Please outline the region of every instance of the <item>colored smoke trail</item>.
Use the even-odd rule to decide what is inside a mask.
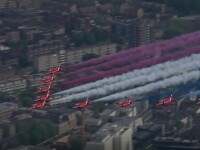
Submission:
[[[137,70],[120,75],[108,78],[107,78],[83,85],[63,91],[60,92],[55,94],[56,95],[62,94],[64,95],[69,94],[73,94],[87,91],[91,91],[91,89],[95,89],[99,87],[107,86],[108,87],[112,85],[116,85],[118,81],[119,83],[127,81],[127,85],[129,85],[129,81],[132,77],[133,83],[130,83],[135,86],[136,85],[143,84],[157,80],[160,78],[164,78],[168,77],[174,73],[174,75],[177,71],[182,72],[184,69],[184,71],[193,70],[191,69],[198,66],[198,61],[200,57],[200,54],[195,54],[197,55],[192,55],[189,57],[183,58],[175,61],[167,62],[160,64],[155,65],[148,68],[144,68],[139,70]],[[194,64],[193,66],[191,62],[195,63]],[[174,66],[180,66],[175,68],[174,67]],[[187,65],[189,67],[186,67],[186,63]],[[151,75],[151,78],[148,76]],[[128,86],[124,86],[122,87],[126,87]],[[195,62],[196,60],[197,62],[197,63]],[[168,71],[172,70],[171,71],[171,72]]]
[[[135,53],[142,50],[146,50],[158,48],[163,49],[161,48],[166,47],[171,44],[175,46],[182,46],[187,43],[197,42],[199,40],[200,32],[198,31],[199,32],[190,33],[182,35],[178,37],[176,37],[172,39],[163,41],[156,42],[152,44],[146,46],[142,46],[135,48],[130,49],[126,51],[122,51],[118,53],[106,56],[104,56],[100,58],[90,60],[80,63],[71,65],[70,67],[73,68],[77,67],[81,67],[81,68],[95,65],[112,60],[112,59],[116,59],[126,55],[129,54],[129,51],[134,51]]]
[[[136,87],[138,88],[131,89],[121,92],[116,93],[109,96],[104,97],[97,100],[95,101],[104,101],[117,99],[122,98],[129,96],[139,96],[142,94],[147,94],[156,90],[164,89],[173,86],[181,85],[189,82],[198,80],[200,77],[200,72],[198,71],[194,71],[190,72],[187,72],[184,74],[172,76],[172,77],[159,81],[155,83],[150,83],[144,86]],[[54,104],[68,102],[72,100],[77,100],[82,99],[86,97],[89,97],[93,95],[97,96],[99,95],[110,94],[109,91],[104,90],[105,86],[104,88],[100,88],[95,90],[95,89],[91,91],[87,91],[82,93],[75,94],[68,96],[62,98],[51,102],[51,104]],[[125,82],[121,82],[118,87],[121,87],[119,88],[126,86],[125,84],[128,84]],[[196,65],[198,64],[197,60],[193,65],[196,64]],[[114,88],[117,86],[113,86]],[[187,68],[189,66],[188,64]],[[176,70],[175,67],[174,69]],[[185,63],[184,65],[186,65]],[[119,90],[118,88],[117,90]],[[105,92],[109,92],[107,93]]]
[[[175,60],[184,57],[192,55],[190,54],[200,53],[200,47],[198,46],[196,47],[194,47],[186,49],[185,50],[176,52],[177,53],[168,54],[162,57],[150,59],[150,60],[143,61],[140,63],[132,64],[119,68],[115,69],[117,68],[108,71],[102,72],[96,73],[98,74],[90,75],[86,76],[78,79],[66,82],[61,85],[63,87],[71,87],[78,86],[82,84],[86,84],[87,83],[96,81],[107,77],[114,76],[121,74],[137,69],[141,69],[147,67],[164,62],[168,61],[169,60]]]
[[[188,47],[188,44],[193,44],[192,46],[199,43],[200,41],[200,33],[199,36],[194,37],[196,38],[188,38],[184,40],[181,38],[175,42],[164,41],[163,40],[162,45],[158,43],[131,49],[129,50],[107,56],[110,58],[106,61],[100,63],[99,61],[104,58],[98,58],[92,61],[98,61],[99,63],[96,65],[89,66],[85,68],[76,70],[76,71],[71,72],[64,75],[62,76],[65,77],[74,76],[78,76],[79,74],[88,73],[95,70],[96,71],[109,70],[115,67],[121,67],[127,65],[131,63],[137,63],[140,61],[144,60],[144,58],[148,58],[149,59],[156,56],[160,54],[163,55],[177,51],[177,48],[180,48],[180,46],[182,47],[181,50],[183,50]]]

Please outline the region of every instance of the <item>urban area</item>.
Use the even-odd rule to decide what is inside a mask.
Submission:
[[[0,150],[200,150],[200,13],[200,0],[0,0]]]

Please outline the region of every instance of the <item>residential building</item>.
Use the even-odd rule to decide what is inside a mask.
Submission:
[[[5,103],[0,103],[0,120],[6,119],[10,117],[12,115],[13,111],[17,110],[18,106],[17,104],[8,102],[3,102]]]
[[[47,70],[51,68],[59,66],[59,58],[57,54],[50,54],[52,53],[48,54],[35,56],[35,57],[34,61],[33,59],[35,71],[36,70],[39,72]]]
[[[26,79],[25,79],[18,77],[16,78],[10,79],[7,81],[1,81],[0,84],[0,91],[9,93],[13,93],[15,91],[24,91],[22,90],[26,89],[27,85]]]
[[[117,45],[114,43],[101,43],[91,46],[87,46],[79,48],[77,48],[73,47],[68,49],[64,49],[63,46],[56,46],[53,48],[57,47],[57,50],[54,51],[49,49],[50,51],[51,52],[47,52],[46,48],[42,47],[40,48],[42,49],[37,48],[37,51],[35,48],[31,47],[30,49],[29,58],[33,60],[35,69],[39,72],[42,71],[55,67],[59,66],[59,64],[64,64],[64,63],[68,64],[72,64],[80,62],[82,62],[82,59],[85,54],[93,53],[99,56],[101,56],[114,53],[116,52]]]
[[[16,128],[14,124],[12,122],[8,121],[0,121],[0,127],[3,131],[3,138],[10,138],[15,136],[16,134]]]
[[[150,20],[142,19],[144,20],[134,19],[131,20],[129,19],[116,18],[111,21],[111,31],[112,33],[117,35],[122,36],[126,39],[130,47],[136,47],[140,45],[145,45],[151,43],[152,39],[152,34],[153,22],[154,21]]]
[[[27,86],[30,87],[38,87],[39,86],[41,81],[43,78],[43,74],[37,74],[29,76],[27,78]]]
[[[92,46],[88,46],[79,48],[71,48],[66,50],[65,53],[66,58],[65,62],[70,64],[79,63],[77,62],[82,62],[82,58],[85,54],[92,53],[96,54],[100,56],[101,56],[114,53],[116,52],[116,47],[118,46],[114,43],[100,43]]]
[[[11,9],[16,8],[16,1],[14,0],[0,0],[0,10],[7,10]]]
[[[113,135],[110,134],[109,129],[106,129],[106,127],[103,127],[95,133],[92,137],[92,140],[87,142],[84,150],[93,150],[91,149],[100,150],[113,150]],[[116,132],[116,129],[115,130]]]
[[[190,150],[199,150],[200,148],[199,142],[197,140],[183,139],[176,137],[178,138],[168,137],[158,137],[154,139],[154,144],[155,150],[176,150],[174,149],[183,150],[187,149]]]
[[[34,38],[34,35],[37,33],[39,33],[39,27],[35,26],[33,27],[19,26],[18,28],[20,31],[22,38],[27,38],[25,39],[29,42],[32,42]]]
[[[37,57],[41,55],[50,54],[51,52],[51,54],[55,53],[54,54],[58,52],[60,50],[64,49],[64,44],[62,40],[52,40],[48,41],[44,40],[39,40],[41,41],[37,44],[28,45],[28,57],[30,61],[32,61]]]
[[[69,114],[68,117],[68,121],[60,123],[58,126],[58,134],[63,134],[71,130],[77,126],[77,122],[75,114],[73,113],[74,114]]]
[[[132,150],[132,136],[133,132],[134,118],[130,117],[124,117],[122,118],[117,118],[117,121],[113,123],[108,123],[106,124],[101,128],[93,135],[92,134],[91,140],[87,142],[85,149],[85,150],[89,150],[93,149],[98,150]]]
[[[19,42],[20,38],[20,31],[14,30],[9,29],[11,30],[7,31],[6,32],[6,41],[10,42],[14,42],[15,43]]]

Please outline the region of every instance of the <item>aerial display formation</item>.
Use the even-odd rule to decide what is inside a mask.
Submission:
[[[50,105],[59,104],[74,101],[81,100],[89,97],[90,101],[87,99],[83,102],[75,104],[74,108],[79,108],[86,107],[95,102],[104,101],[118,100],[125,99],[117,105],[116,104],[115,108],[130,106],[136,100],[124,98],[128,97],[137,97],[142,95],[146,95],[152,92],[177,86],[185,85],[199,80],[200,76],[200,67],[199,63],[200,57],[200,50],[199,46],[200,40],[200,32],[190,33],[170,40],[161,41],[145,46],[134,48],[114,54],[71,65],[66,67],[64,66],[51,69],[45,76],[41,83],[42,87],[35,93],[39,95],[34,101],[33,108],[41,108],[45,106],[48,101]],[[63,90],[52,95],[58,98],[54,98],[49,102],[51,87],[52,89],[52,83],[55,79],[57,73],[61,73],[59,77],[63,80],[58,86]],[[177,104],[172,95],[158,102],[157,106],[168,104]],[[61,72],[61,68],[64,70],[71,70],[67,72]]]

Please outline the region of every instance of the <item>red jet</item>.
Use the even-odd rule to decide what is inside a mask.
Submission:
[[[73,108],[75,109],[88,107],[91,103],[90,101],[89,103],[88,97],[85,102],[77,103],[75,104]]]
[[[51,88],[51,84],[47,87],[40,88],[38,91],[34,92],[37,93],[49,92]]]
[[[48,70],[50,71],[46,74],[56,74],[60,73],[61,69],[61,66],[55,68]]]
[[[173,99],[172,95],[168,98],[166,98],[160,101],[155,105],[157,106],[166,105],[170,105],[170,104],[174,105],[178,103]]]
[[[122,107],[126,107],[132,104],[133,102],[134,101],[130,98],[127,100],[119,103],[114,107],[117,108]]]
[[[44,102],[37,103],[32,106],[32,109],[42,108],[46,105],[46,101],[42,101]]]
[[[47,83],[52,83],[55,79],[54,75],[51,76],[51,77],[43,79],[43,80],[40,82],[44,84]]]
[[[50,92],[48,91],[46,95],[39,96],[34,100],[35,102],[38,101],[47,101],[50,97]]]

